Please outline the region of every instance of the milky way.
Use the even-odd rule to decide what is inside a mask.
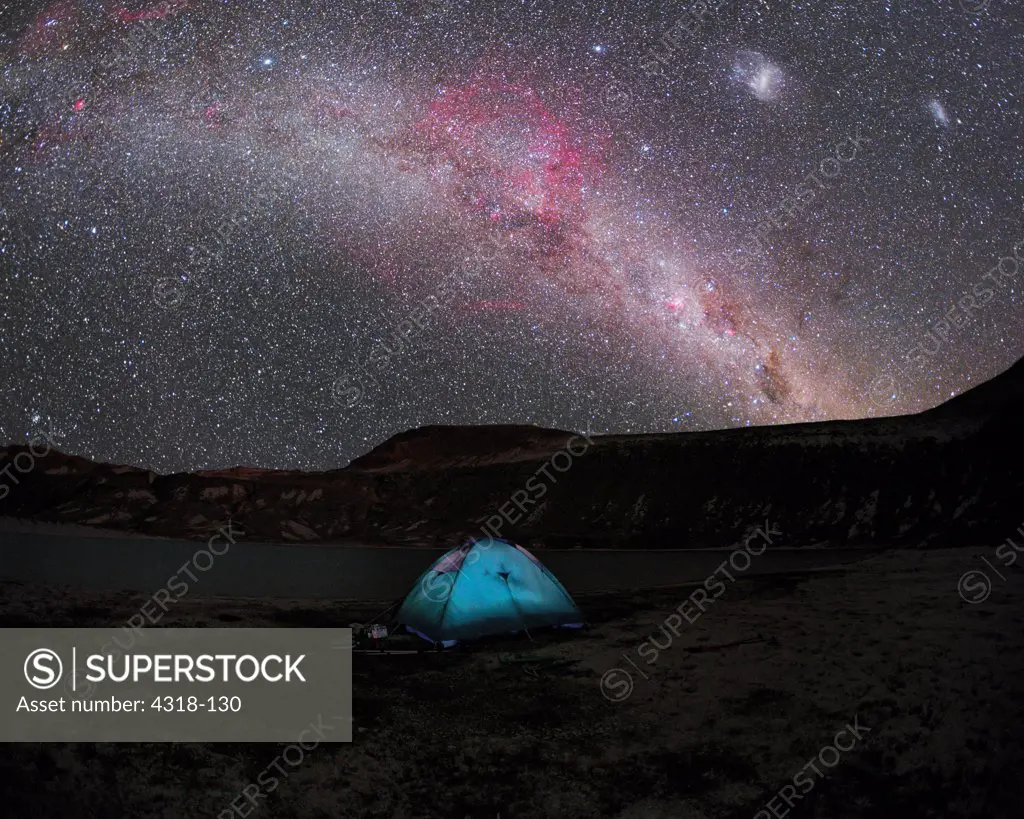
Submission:
[[[1002,370],[1024,353],[1018,257],[1024,257],[1024,180],[1020,159],[1024,28],[1011,3],[782,4],[763,0],[702,5],[703,16],[678,3],[260,2],[58,0],[2,9],[0,116],[0,324],[8,360],[0,384],[0,434],[13,442],[45,430],[68,452],[165,471],[239,465],[335,469],[397,431],[433,423],[529,423],[598,433],[676,431],[894,414],[927,408]]]

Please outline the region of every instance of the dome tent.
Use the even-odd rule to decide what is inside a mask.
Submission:
[[[471,541],[444,554],[419,579],[404,599],[394,618],[395,623],[431,642],[449,646],[461,640],[553,626],[578,627],[584,625],[584,618],[569,594],[551,572],[533,555],[522,547],[499,539],[486,538]]]

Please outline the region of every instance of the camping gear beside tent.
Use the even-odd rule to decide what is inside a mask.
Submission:
[[[525,631],[545,627],[581,627],[586,621],[569,594],[551,572],[533,555],[522,547],[502,540],[487,538],[482,540],[473,540],[444,554],[419,579],[404,599],[394,619],[395,624],[431,642],[449,646],[461,640]]]

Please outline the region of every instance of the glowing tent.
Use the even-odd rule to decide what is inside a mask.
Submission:
[[[551,572],[534,556],[524,548],[501,540],[488,538],[469,542],[446,553],[424,573],[406,596],[393,621],[429,641],[447,646],[462,640],[552,626],[579,627],[584,624],[584,618],[569,594]]]

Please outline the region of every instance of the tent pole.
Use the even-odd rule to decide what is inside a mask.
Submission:
[[[523,626],[523,628],[531,642],[534,641],[526,624],[525,618],[522,613],[508,583],[508,579],[507,575],[503,575],[503,579],[506,584],[507,591],[513,604],[520,616]]]

